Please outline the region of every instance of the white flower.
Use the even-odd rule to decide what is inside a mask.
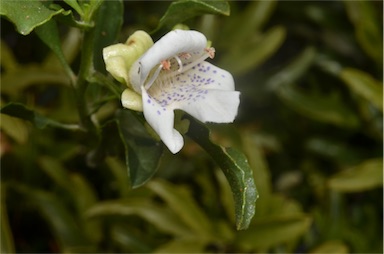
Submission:
[[[230,73],[205,61],[208,57],[213,58],[216,51],[212,48],[207,48],[207,39],[202,33],[195,31],[173,30],[161,38],[138,59],[133,64],[129,72],[129,78],[130,84],[136,93],[141,94],[144,117],[173,154],[180,151],[184,143],[182,135],[174,127],[174,109],[180,109],[188,113],[202,122],[226,123],[233,122],[237,114],[240,93],[234,90],[234,80]],[[122,96],[123,105],[127,103],[127,97]]]

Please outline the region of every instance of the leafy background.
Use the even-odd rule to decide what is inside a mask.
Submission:
[[[211,2],[192,0],[173,2],[98,1],[82,2],[68,0],[63,2],[1,1],[1,11],[1,248],[1,252],[198,252],[242,252],[383,253],[383,194],[382,155],[383,151],[382,20],[382,1],[293,2],[289,1]],[[121,108],[119,95],[123,87],[106,74],[101,54],[102,47],[123,41],[137,29],[146,30],[156,40],[180,22],[204,33],[216,49],[217,55],[212,62],[234,74],[237,90],[242,92],[238,118],[232,125],[208,125],[213,142],[234,149],[224,155],[244,163],[243,152],[247,157],[260,197],[256,203],[256,212],[247,230],[236,231],[235,206],[228,179],[219,168],[220,158],[208,137],[207,128],[192,119],[185,146],[179,154],[173,156],[147,131],[141,115]],[[196,130],[203,131],[205,139],[199,140]],[[253,204],[244,200],[250,212]]]

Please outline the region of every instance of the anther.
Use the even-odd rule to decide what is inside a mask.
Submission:
[[[191,54],[186,52],[184,52],[180,54],[179,57],[186,59],[189,59],[191,56]]]
[[[169,60],[163,60],[160,62],[163,70],[170,70],[171,66],[171,64]]]
[[[203,49],[208,53],[208,55],[212,60],[214,58],[215,54],[215,49],[212,47],[208,48]]]

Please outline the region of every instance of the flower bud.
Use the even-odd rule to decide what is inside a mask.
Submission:
[[[130,89],[125,89],[123,93],[122,92],[121,100],[123,107],[126,108],[133,110],[142,112],[143,110],[142,98],[141,95],[137,94],[137,93]]]
[[[130,69],[133,63],[153,45],[153,41],[151,37],[145,32],[140,30],[132,34],[124,44],[120,43],[109,46],[103,49],[103,57],[106,64],[106,70],[117,80],[122,83],[124,83],[128,86],[130,86],[128,75]]]

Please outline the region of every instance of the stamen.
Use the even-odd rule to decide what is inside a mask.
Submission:
[[[163,60],[159,63],[161,63],[162,67],[164,70],[168,70],[169,71],[171,67],[171,64],[169,60]]]
[[[187,71],[198,64],[202,62],[208,57],[212,59],[215,55],[215,49],[212,47],[209,48],[205,48],[202,55],[196,59],[193,60],[193,62],[189,63],[184,66],[180,58],[181,57],[187,59],[191,57],[191,53],[182,53],[177,56],[178,55],[173,56],[177,62],[179,66],[179,68],[177,71],[173,71],[162,74],[161,80],[159,84],[161,88],[162,87],[165,80],[171,80],[172,83],[172,77],[176,75],[175,72],[180,73]],[[163,60],[158,67],[149,80],[144,86],[147,91],[153,84],[158,77],[161,71],[161,70],[165,70],[170,71],[171,69],[171,64],[170,60]]]
[[[207,48],[203,50],[203,54],[199,57],[198,58],[193,60],[193,62],[189,63],[186,65],[185,66],[180,65],[179,60],[178,60],[175,55],[175,58],[178,62],[180,66],[182,66],[182,68],[179,67],[179,69],[177,72],[179,73],[187,71],[198,64],[199,63],[203,62],[205,59],[209,57],[212,58],[214,57],[215,50],[212,46],[211,48]],[[174,71],[166,74],[164,75],[167,77],[176,75]],[[181,53],[184,54],[190,54],[188,53]]]
[[[151,77],[151,78],[144,87],[145,87],[146,91],[147,90],[152,86],[154,82],[157,78],[160,72],[164,67],[163,64],[160,64],[159,66]]]
[[[179,67],[178,72],[181,73],[183,69],[183,65],[181,59],[179,57],[175,55],[174,57],[178,63]]]
[[[210,48],[206,48],[205,50],[208,54],[211,59],[213,59],[215,55],[215,48],[211,47]]]
[[[179,56],[185,59],[189,59],[191,56],[191,54],[186,52],[184,52],[179,55]]]

